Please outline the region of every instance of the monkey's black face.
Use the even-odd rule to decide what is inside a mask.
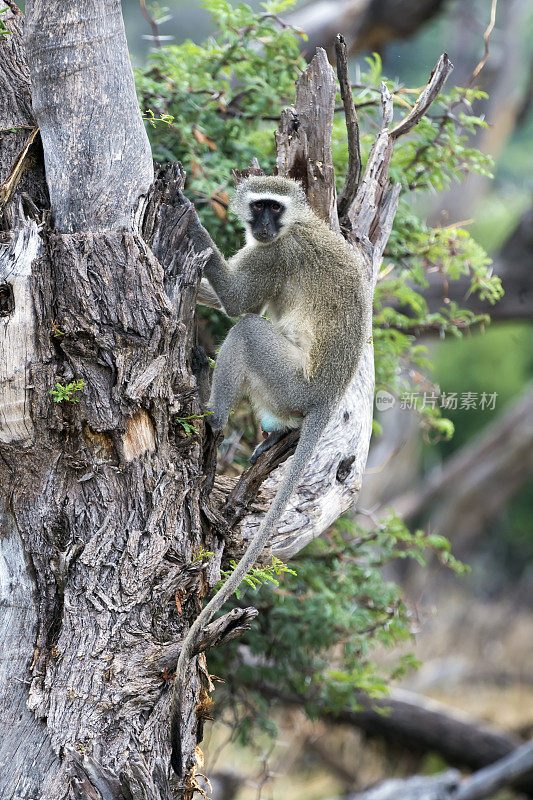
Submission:
[[[282,226],[282,218],[286,207],[280,202],[270,199],[259,199],[250,203],[251,220],[250,223],[252,235],[258,241],[264,244],[272,242],[279,236]]]

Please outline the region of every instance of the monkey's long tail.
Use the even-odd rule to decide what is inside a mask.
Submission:
[[[332,408],[321,407],[310,412],[304,419],[299,440],[292,460],[284,476],[280,486],[262,522],[244,554],[232,574],[201,612],[192,625],[182,645],[175,676],[171,710],[171,765],[177,775],[181,776],[183,771],[180,729],[181,725],[182,692],[185,686],[185,677],[195,644],[200,633],[228,598],[232,595],[263,550],[267,540],[278,522],[293,492],[296,488],[319,440],[331,416]]]

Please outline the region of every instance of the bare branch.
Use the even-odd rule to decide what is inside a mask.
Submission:
[[[379,213],[379,218],[372,256],[373,260],[373,273],[377,278],[381,265],[384,251],[388,241],[398,206],[401,190],[401,184],[395,184],[384,196]]]
[[[358,241],[372,243],[380,234],[377,228],[382,200],[388,183],[388,170],[393,149],[393,145],[388,128],[392,120],[393,107],[392,98],[385,84],[381,83],[382,125],[380,131],[373,144],[366,164],[365,171],[356,196],[349,211],[349,217],[351,222],[353,235]],[[391,231],[383,229],[382,234],[386,241]],[[377,280],[377,272],[373,271],[373,281]]]
[[[244,609],[236,608],[207,625],[202,634],[195,647],[194,654],[219,646],[235,639],[242,635],[251,628],[253,619],[260,613],[253,607],[248,607]]]
[[[411,111],[403,121],[390,131],[391,138],[395,139],[407,133],[420,121],[440,92],[448,76],[453,69],[453,65],[449,59],[448,55],[444,52],[439,59],[432,73],[429,83],[419,96],[415,105]]]
[[[337,62],[337,74],[344,107],[347,131],[348,155],[349,153],[348,170],[344,186],[337,203],[338,213],[341,224],[349,209],[355,197],[362,173],[362,164],[360,148],[360,137],[357,113],[353,99],[353,95],[348,73],[346,43],[342,35],[338,33],[335,43]]]
[[[456,792],[451,795],[451,800],[482,800],[491,796],[500,789],[515,784],[533,772],[533,741],[530,741],[496,763],[481,770],[462,782]]]
[[[471,86],[487,62],[489,55],[489,47],[490,37],[495,25],[497,4],[498,4],[498,0],[492,0],[490,19],[489,23],[484,33],[483,37],[485,45],[485,51],[483,56],[476,66],[472,74],[467,83],[467,86]]]
[[[461,781],[459,774],[452,770],[437,776],[415,776],[404,780],[398,779],[386,781],[371,789],[351,796],[351,800],[395,800],[400,797],[404,800],[486,800],[494,795],[499,789],[515,785],[533,771],[533,742],[528,742],[498,762],[477,772],[472,776]]]

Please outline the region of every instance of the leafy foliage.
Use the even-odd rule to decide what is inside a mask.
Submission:
[[[75,403],[79,403],[79,395],[85,387],[85,381],[78,379],[70,382],[64,385],[57,381],[55,385],[49,392],[56,403],[60,403],[64,401]]]
[[[152,124],[149,131],[155,158],[181,160],[188,174],[187,193],[197,207],[206,226],[213,232],[221,249],[228,253],[240,246],[240,235],[227,215],[232,168],[248,166],[253,156],[258,156],[265,171],[271,170],[276,159],[273,132],[281,108],[293,99],[294,83],[305,64],[299,52],[298,38],[291,28],[280,27],[274,16],[290,4],[283,0],[264,3],[264,13],[257,14],[245,4],[232,5],[225,0],[208,0],[204,3],[221,32],[201,45],[191,41],[162,48],[152,54],[147,68],[137,71],[136,76],[141,105]],[[179,124],[168,125],[169,117],[179,120]],[[155,124],[159,118],[168,124]]]
[[[198,435],[199,433],[198,428],[194,424],[195,421],[204,418],[208,414],[213,412],[206,412],[202,414],[194,414],[181,417],[177,415],[173,420],[181,426],[185,432],[186,436]]]
[[[255,590],[263,585],[280,586],[276,576],[280,576],[286,574],[297,575],[283,561],[273,555],[271,564],[259,566],[254,566],[245,576],[240,587],[235,592],[237,599],[241,599],[245,585]],[[218,589],[231,575],[237,566],[236,560],[230,560],[230,570],[221,570],[221,580],[216,588]]]
[[[252,687],[274,686],[279,695],[295,694],[305,700],[307,712],[313,717],[320,710],[334,711],[358,706],[354,692],[362,690],[373,696],[384,695],[389,680],[400,676],[415,663],[410,655],[401,656],[388,668],[378,666],[372,654],[376,647],[390,648],[410,638],[413,622],[410,610],[403,600],[398,586],[383,579],[382,568],[395,559],[413,559],[423,566],[428,556],[436,556],[444,564],[459,572],[466,569],[452,557],[447,539],[418,531],[411,533],[396,516],[391,516],[369,532],[342,517],[328,535],[309,544],[293,561],[294,571],[285,571],[279,592],[266,583],[251,600],[261,611],[257,624],[241,641],[251,656],[243,664],[235,645],[210,652],[209,667],[217,674],[231,675],[229,690],[243,700],[242,692]],[[253,704],[240,720],[242,738],[246,736],[253,721],[269,725],[258,713],[260,706]],[[228,670],[228,658],[233,660],[232,669]],[[251,599],[247,596],[242,599],[243,606]]]
[[[11,35],[11,31],[6,26],[4,21],[0,18],[0,37]],[[7,6],[3,8],[0,8],[0,14],[10,9]]]

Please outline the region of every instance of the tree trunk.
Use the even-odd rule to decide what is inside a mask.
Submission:
[[[145,197],[153,180],[152,158],[136,98],[118,0],[95,2],[28,2],[24,37],[35,117],[43,144],[53,223],[39,230],[28,214],[38,212],[18,187],[4,225],[11,228],[1,249],[0,483],[2,496],[2,627],[4,652],[0,680],[3,691],[0,750],[0,795],[4,798],[171,798],[169,780],[167,651],[183,627],[175,598],[183,597],[186,619],[197,615],[200,594],[218,577],[218,557],[211,558],[204,582],[200,564],[191,564],[192,554],[203,546],[221,553],[202,521],[203,451],[199,437],[187,437],[176,416],[200,411],[191,368],[195,291],[205,257],[187,251],[185,237],[188,207],[179,191],[184,178],[175,169]],[[48,393],[57,381],[64,385],[83,380],[83,389],[59,404]],[[18,103],[2,121],[1,129],[35,123]],[[8,47],[18,56],[12,73],[25,75],[25,98],[31,93],[26,70],[15,69],[23,62],[16,23]],[[192,715],[188,754],[194,753],[199,721]],[[192,702],[197,703],[201,677],[191,676]],[[14,149],[8,135],[2,141],[2,157]],[[172,225],[174,235],[161,234],[161,223]],[[12,168],[8,177],[13,185],[20,176]]]
[[[263,510],[251,507],[261,481],[291,452],[276,450],[245,474],[217,509],[211,496],[217,444],[200,418],[197,433],[188,436],[179,418],[200,412],[197,383],[205,380],[205,366],[193,340],[196,292],[208,254],[191,251],[186,234],[193,209],[182,193],[184,173],[174,164],[153,178],[151,155],[136,99],[118,0],[28,0],[24,60],[18,14],[1,13],[12,34],[0,37],[0,137],[0,231],[0,343],[0,580],[4,658],[1,663],[0,797],[4,800],[126,800],[187,798],[192,795],[201,758],[198,748],[211,685],[202,650],[233,638],[248,626],[255,609],[236,610],[207,626],[189,671],[181,732],[185,779],[179,783],[169,775],[169,677],[176,664],[183,635],[200,610],[202,599],[219,579],[221,558],[232,558],[257,524]],[[290,556],[315,537],[357,498],[368,450],[374,381],[371,341],[362,364],[271,544],[273,549]],[[322,50],[298,83],[296,107],[285,114],[279,136],[280,171],[290,175],[308,169],[311,203],[338,230],[330,142],[336,82]],[[411,129],[440,89],[451,67],[443,56],[414,114],[390,132],[392,100],[383,86],[383,121],[358,190],[347,205],[346,223],[353,246],[363,248],[374,284],[398,203],[399,187],[388,187],[386,176],[395,137]],[[264,485],[267,499],[280,481],[281,465]]]

